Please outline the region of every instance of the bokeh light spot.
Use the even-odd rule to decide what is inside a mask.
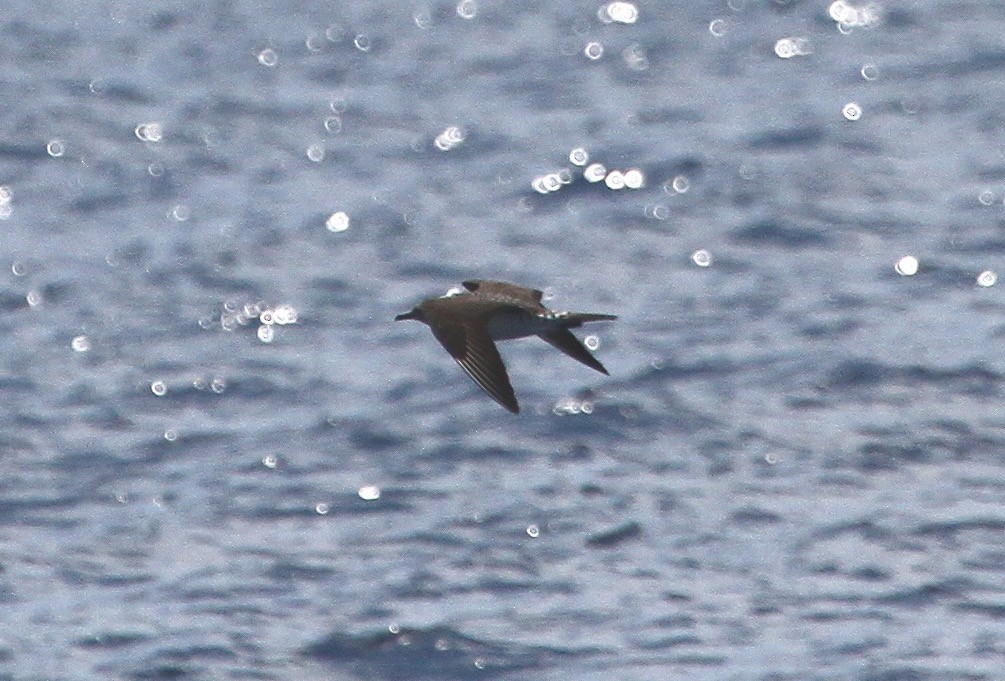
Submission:
[[[339,211],[330,215],[325,224],[327,229],[332,232],[345,232],[349,227],[349,216],[343,211]]]
[[[342,121],[340,117],[336,116],[330,116],[325,118],[324,124],[325,130],[332,134],[338,134],[342,129]]]
[[[700,249],[691,254],[691,259],[698,267],[709,267],[712,263],[712,255],[708,250]]]
[[[269,67],[275,67],[278,63],[278,55],[274,49],[266,48],[259,53],[257,58],[260,64]]]
[[[364,34],[359,34],[355,36],[353,43],[356,49],[363,52],[369,52],[373,46],[371,39]]]
[[[373,501],[379,499],[381,494],[381,491],[379,487],[375,485],[366,485],[358,489],[358,495],[362,500]]]
[[[462,128],[458,126],[449,126],[434,139],[434,144],[440,151],[449,151],[463,143],[465,141],[466,135]]]
[[[313,144],[307,148],[306,153],[309,160],[315,163],[319,163],[325,159],[325,149],[323,145],[319,144]]]
[[[633,24],[638,20],[638,9],[633,3],[620,1],[608,3],[598,9],[598,19],[603,23],[608,24],[612,23]]]
[[[626,186],[624,173],[618,170],[611,170],[604,179],[606,186],[613,190],[618,190],[622,189]]]
[[[586,167],[584,171],[584,178],[589,182],[594,183],[602,181],[605,177],[607,173],[606,167],[600,163],[593,163]]]
[[[915,256],[909,255],[905,255],[899,259],[895,265],[895,269],[897,273],[903,276],[913,276],[919,271],[919,261]]]
[[[645,183],[645,177],[643,172],[640,169],[634,168],[624,172],[624,182],[625,186],[631,189],[639,189],[643,187]]]
[[[134,133],[139,140],[146,142],[160,142],[163,138],[163,125],[158,122],[147,122],[138,124],[134,130]]]

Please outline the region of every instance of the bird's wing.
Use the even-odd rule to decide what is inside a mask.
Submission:
[[[567,329],[562,328],[539,334],[540,338],[569,356],[586,365],[608,376],[609,374],[605,367],[589,351],[572,332]]]
[[[502,359],[484,324],[438,324],[429,326],[434,335],[473,381],[501,405],[512,413],[519,413],[519,406]]]
[[[493,295],[499,295],[536,306],[540,305],[543,295],[543,291],[498,281],[486,280],[467,280],[461,283],[471,292]]]

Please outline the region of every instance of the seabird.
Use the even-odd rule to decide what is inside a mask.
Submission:
[[[614,320],[617,316],[606,314],[553,311],[541,304],[542,291],[505,282],[486,280],[470,280],[462,282],[466,290],[424,300],[410,311],[396,316],[395,321],[416,320],[427,324],[436,338],[474,382],[511,413],[519,413],[519,407],[504,364],[494,341],[508,340],[535,335],[576,360],[606,375],[608,371],[569,330],[588,322]]]

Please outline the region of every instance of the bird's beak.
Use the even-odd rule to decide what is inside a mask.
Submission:
[[[395,317],[395,321],[410,320],[415,319],[414,311],[404,313],[400,314]]]

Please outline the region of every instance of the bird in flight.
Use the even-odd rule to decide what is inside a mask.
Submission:
[[[549,310],[541,303],[542,291],[500,281],[482,280],[469,280],[462,283],[466,290],[424,300],[408,312],[397,315],[394,320],[416,320],[427,324],[434,335],[471,379],[489,395],[510,412],[518,413],[520,409],[505,367],[494,341],[510,340],[535,335],[576,360],[608,376],[606,369],[569,329],[579,327],[588,322],[614,320],[616,315]]]

